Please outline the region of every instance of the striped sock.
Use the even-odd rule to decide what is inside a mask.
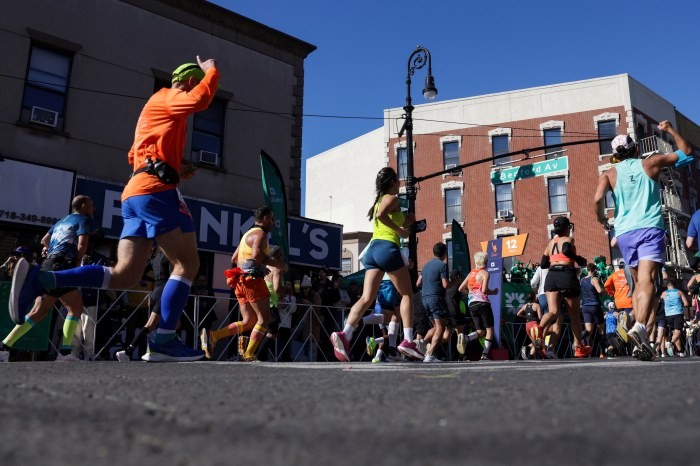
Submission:
[[[214,342],[230,336],[239,335],[243,333],[244,329],[243,322],[234,322],[225,327],[221,329],[212,331],[211,336]]]
[[[63,329],[63,333],[61,346],[61,350],[71,350],[71,343],[76,331],[77,327],[80,322],[80,318],[68,315],[64,322]]]
[[[252,330],[250,340],[247,348],[245,354],[245,358],[252,358],[255,354],[258,346],[263,339],[266,334],[267,330],[266,326],[260,325],[255,325],[254,329]]]

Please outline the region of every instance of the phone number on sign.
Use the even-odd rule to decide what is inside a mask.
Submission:
[[[35,214],[23,213],[14,211],[0,210],[0,220],[4,218],[15,220],[26,221],[36,223],[40,223],[45,224],[52,225],[60,219],[58,218],[47,216],[40,216]]]

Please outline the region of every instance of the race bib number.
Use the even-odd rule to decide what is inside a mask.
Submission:
[[[192,219],[192,215],[178,187],[176,189],[180,206],[180,212],[185,215],[186,215]]]

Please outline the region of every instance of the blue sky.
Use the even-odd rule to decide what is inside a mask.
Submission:
[[[618,74],[628,73],[675,105],[677,109],[695,122],[700,124],[700,63],[698,59],[700,3],[688,1],[545,1],[541,0],[480,2],[463,0],[425,2],[382,0],[323,1],[315,0],[214,0],[219,5],[317,46],[305,63],[304,113],[309,114],[382,118],[384,109],[404,106],[407,59],[418,44],[431,50],[438,101]],[[382,120],[303,117],[303,155],[305,159],[382,126]],[[415,105],[424,102],[420,94],[426,70],[419,70],[414,78],[412,93]]]

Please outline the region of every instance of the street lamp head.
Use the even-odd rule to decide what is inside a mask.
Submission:
[[[429,74],[426,78],[425,84],[425,88],[423,90],[423,95],[426,100],[430,101],[434,100],[438,92],[436,86],[435,88],[434,80],[433,76]]]

